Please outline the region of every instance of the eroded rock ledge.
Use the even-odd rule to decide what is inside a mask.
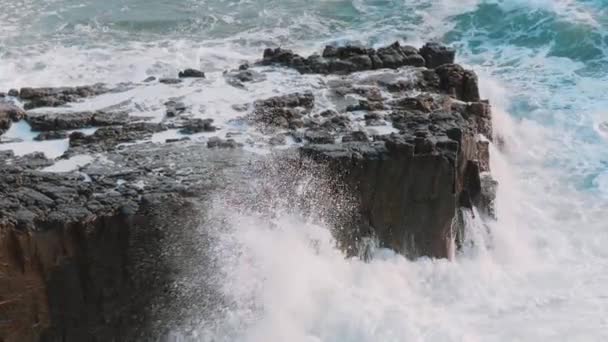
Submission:
[[[0,289],[0,341],[49,341],[148,340],[160,337],[172,320],[183,318],[193,303],[211,310],[221,302],[212,285],[204,283],[184,300],[173,278],[194,255],[212,268],[210,237],[201,232],[211,219],[203,214],[210,195],[230,183],[241,182],[250,161],[263,158],[241,149],[245,143],[235,141],[232,134],[196,142],[169,139],[161,145],[140,142],[159,132],[174,129],[186,134],[213,133],[217,128],[211,119],[187,117],[188,107],[173,98],[166,102],[167,116],[161,123],[135,120],[126,112],[112,111],[54,113],[30,111],[39,107],[55,107],[113,91],[102,85],[70,88],[25,88],[8,94],[23,103],[26,110],[10,102],[0,102],[0,131],[7,130],[14,121],[25,120],[40,133],[38,140],[68,139],[69,148],[62,158],[95,154],[95,161],[68,173],[51,173],[40,170],[56,162],[38,153],[17,158],[9,152],[0,152],[0,243],[2,247]],[[267,149],[293,143],[279,155],[290,155],[291,167],[316,163],[331,171],[332,178],[354,198],[354,216],[334,222],[337,240],[350,256],[357,253],[363,237],[374,236],[381,245],[408,256],[451,257],[463,234],[459,214],[475,206],[483,216],[492,217],[495,183],[489,175],[489,142],[493,139],[490,104],[480,98],[476,73],[454,63],[455,51],[432,42],[419,49],[397,43],[377,49],[348,46],[325,48],[322,54],[303,57],[285,49],[268,49],[254,67],[244,65],[223,75],[228,85],[245,89],[248,83],[265,81],[265,73],[280,68],[292,68],[304,74],[322,74],[323,88],[258,99],[242,106],[242,121],[255,126],[263,135]],[[67,131],[85,127],[97,127],[93,134]],[[190,76],[204,77],[203,71],[188,71]],[[164,82],[169,86],[179,86],[180,82]]]

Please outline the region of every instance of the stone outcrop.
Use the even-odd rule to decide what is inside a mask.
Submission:
[[[314,98],[308,98],[304,105],[300,105],[301,93],[257,102],[253,117],[265,125],[294,129],[304,127],[303,140],[308,143],[300,149],[303,158],[312,158],[329,166],[358,198],[358,215],[353,221],[345,223],[349,228],[339,230],[340,240],[345,248],[354,254],[361,237],[372,235],[384,246],[411,257],[426,256],[445,258],[453,255],[455,246],[462,238],[463,230],[458,225],[459,212],[476,206],[484,215],[493,216],[492,205],[495,182],[485,175],[489,170],[488,142],[481,137],[492,138],[491,111],[488,103],[480,99],[477,74],[454,63],[454,50],[435,43],[428,43],[419,50],[396,43],[376,50],[349,46],[339,48],[327,47],[321,56],[315,55],[305,58],[285,49],[265,50],[261,65],[276,65],[293,68],[302,73],[343,74],[374,69],[410,67],[402,72],[410,76],[406,81],[390,72],[376,74],[363,81],[345,76],[343,83],[339,83],[332,89],[336,100],[359,97],[358,103],[344,107],[346,112],[363,112],[365,126],[382,126],[388,123],[399,132],[367,138],[367,134],[351,132],[353,123],[348,119],[338,126],[331,126],[339,113],[323,113],[316,119],[309,120],[302,115],[314,111]],[[344,134],[341,143],[335,143],[335,135]],[[424,91],[412,97],[411,90]]]
[[[0,169],[0,225],[0,341],[124,341],[156,339],[164,333],[167,326],[179,323],[189,301],[191,310],[201,310],[200,303],[217,301],[219,297],[210,286],[199,283],[200,289],[180,290],[173,279],[187,264],[173,263],[180,258],[189,258],[201,252],[188,244],[200,244],[204,239],[191,240],[198,234],[206,196],[213,190],[223,185],[222,171],[238,164],[239,156],[228,151],[201,153],[200,148],[169,145],[165,147],[132,148],[110,155],[111,164],[106,165],[97,163],[81,168],[79,172],[59,174],[24,169],[9,154]],[[198,298],[180,301],[185,292]],[[87,175],[89,181],[83,181],[83,174]],[[200,255],[201,262],[207,257]]]
[[[335,236],[348,255],[360,254],[360,241],[371,236],[382,245],[410,257],[451,257],[464,237],[459,214],[476,207],[483,216],[492,217],[496,183],[489,174],[489,144],[493,136],[490,104],[480,98],[476,73],[454,63],[455,50],[432,42],[419,49],[397,43],[376,49],[353,46],[326,47],[323,52],[305,58],[285,49],[267,49],[257,68],[245,64],[222,75],[228,84],[246,90],[265,78],[266,69],[292,68],[303,74],[329,74],[317,88],[282,94],[236,106],[248,130],[258,130],[254,136],[245,131],[227,132],[211,120],[200,118],[179,98],[163,99],[167,114],[160,122],[136,121],[125,112],[24,111],[11,104],[0,102],[0,130],[7,129],[13,121],[24,119],[39,133],[37,140],[69,139],[69,149],[59,160],[85,155],[93,160],[66,173],[49,173],[41,170],[55,163],[39,152],[17,157],[11,152],[0,152],[0,341],[108,341],[159,340],[168,328],[193,312],[211,310],[222,305],[214,280],[213,240],[206,230],[215,218],[205,216],[210,194],[230,186],[241,191],[236,197],[221,198],[229,203],[264,210],[278,200],[305,212],[319,210],[331,218]],[[61,105],[111,91],[100,85],[71,88],[26,88],[7,94],[22,101],[27,108]],[[189,271],[193,259],[210,274],[191,273],[194,288],[173,280]],[[171,136],[164,145],[141,142],[168,128],[190,137]],[[269,158],[249,153],[242,146],[269,148],[284,146]],[[299,178],[312,176],[318,184],[303,195],[297,195]],[[158,80],[169,88],[191,83],[178,78]],[[195,69],[179,77],[203,77]],[[259,180],[264,191],[244,185]],[[95,132],[68,131],[95,126]],[[268,185],[276,196],[268,199]]]
[[[0,102],[0,134],[7,130],[11,127],[12,123],[17,121],[23,118],[26,114],[24,110],[13,104],[6,102]]]
[[[190,68],[188,68],[184,70],[179,72],[178,75],[179,78],[205,78],[205,74],[202,71]]]
[[[19,92],[19,98],[25,101],[24,109],[31,109],[41,107],[57,107],[84,98],[102,94],[111,91],[102,84],[96,84],[89,86],[69,87],[49,88],[51,87],[41,88],[28,88],[30,87],[21,88]]]
[[[453,49],[436,44],[429,43],[419,50],[411,46],[402,46],[398,41],[394,44],[376,49],[353,46],[338,47],[327,46],[321,55],[315,54],[305,58],[289,50],[278,48],[264,50],[263,60],[258,63],[265,65],[280,65],[293,68],[302,73],[337,74],[347,74],[352,72],[387,68],[394,69],[406,66],[418,67],[425,66],[433,68],[443,64],[450,64],[454,62],[455,53]]]
[[[42,113],[29,112],[25,117],[26,121],[29,123],[33,130],[40,131],[49,131],[70,130],[91,127],[95,127],[117,125],[125,125],[129,120],[128,113],[124,112],[107,112],[99,111],[97,112],[92,112]]]

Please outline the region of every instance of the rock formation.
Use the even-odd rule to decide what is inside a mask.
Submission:
[[[61,106],[114,90],[101,85],[70,88],[24,88],[7,94],[22,103],[26,111],[8,101],[0,102],[0,133],[8,129],[14,121],[25,119],[39,134],[36,140],[68,139],[69,149],[57,160],[48,160],[40,152],[18,157],[7,151],[0,151],[0,341],[96,341],[157,339],[171,323],[186,316],[193,305],[211,310],[221,299],[205,276],[197,290],[184,291],[172,281],[194,255],[213,272],[213,258],[205,228],[213,218],[204,215],[211,194],[227,185],[258,177],[250,172],[251,162],[264,158],[243,150],[247,139],[237,140],[239,132],[192,141],[183,141],[222,131],[212,119],[195,117],[180,99],[165,99],[162,122],[148,122],[118,110],[85,112],[37,111],[32,108]],[[455,50],[432,42],[419,49],[397,43],[376,49],[353,46],[326,47],[322,53],[304,57],[284,49],[267,49],[255,66],[244,65],[223,75],[227,85],[245,89],[265,80],[266,69],[292,68],[303,74],[318,74],[324,76],[323,89],[309,89],[256,100],[238,107],[243,122],[254,126],[262,135],[268,150],[291,142],[292,146],[275,153],[289,161],[278,166],[278,175],[317,165],[329,173],[331,181],[323,183],[327,193],[341,194],[353,202],[353,215],[334,215],[335,236],[348,255],[355,255],[362,238],[372,236],[383,246],[413,258],[422,256],[450,258],[463,235],[459,214],[476,206],[482,215],[492,217],[495,183],[489,175],[489,142],[492,138],[490,103],[481,99],[476,74],[454,63]],[[45,172],[47,166],[84,155],[95,160],[65,173]],[[170,87],[188,83],[190,77],[205,77],[202,71],[187,69],[175,78],[146,79],[146,86],[156,81]],[[172,145],[141,142],[168,128],[189,136],[167,139]],[[263,194],[253,194],[251,205],[260,205]],[[329,213],[339,211],[328,201],[324,209]],[[93,134],[70,130],[95,127]],[[331,106],[318,100],[319,93]]]

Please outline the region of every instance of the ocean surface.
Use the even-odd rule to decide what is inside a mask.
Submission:
[[[175,340],[220,341],[366,342],[370,341],[608,341],[608,0],[327,0],[323,1],[269,0],[0,0],[0,91],[22,86],[57,86],[141,81],[148,76],[173,76],[184,67],[202,68],[208,75],[204,92],[184,87],[170,95],[185,96],[188,104],[221,122],[236,115],[231,106],[265,96],[313,87],[317,79],[286,72],[271,73],[267,81],[248,91],[227,91],[220,72],[260,57],[264,47],[289,47],[302,54],[321,50],[325,44],[354,42],[376,46],[398,40],[417,46],[432,39],[457,48],[457,61],[476,70],[480,77],[482,95],[493,103],[495,132],[504,138],[504,149],[492,148],[492,173],[500,183],[497,202],[498,221],[491,224],[490,236],[476,237],[475,222],[470,225],[471,236],[491,243],[480,243],[459,253],[453,261],[424,259],[410,261],[385,250],[377,250],[371,263],[346,258],[334,248],[328,229],[290,215],[277,215],[271,223],[250,215],[230,213],[228,246],[238,246],[239,253],[225,252],[223,293],[235,303],[213,322],[197,316],[198,323],[172,335]],[[86,109],[123,102],[141,116],[159,115],[163,109],[159,95],[169,91],[161,85],[106,96],[78,105]],[[61,153],[65,140],[49,146],[27,141],[15,147],[27,151],[39,148],[53,157]],[[318,241],[312,249],[310,238]]]

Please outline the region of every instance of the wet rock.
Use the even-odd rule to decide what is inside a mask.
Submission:
[[[325,121],[321,126],[325,129],[329,131],[344,131],[350,129],[350,125],[351,121],[349,117],[345,115],[337,115],[328,120]]]
[[[273,97],[268,99],[257,101],[254,103],[255,109],[249,118],[255,122],[259,123],[268,128],[298,128],[304,126],[301,120],[303,115],[310,112],[314,106],[314,96],[310,93],[294,93],[288,95]]]
[[[330,144],[334,143],[335,139],[334,138],[329,132],[325,131],[314,131],[308,130],[304,135],[304,137],[309,143],[314,144]]]
[[[52,131],[77,129],[89,127],[94,127],[114,125],[122,125],[128,123],[128,114],[125,112],[79,112],[57,113],[36,113],[28,112],[26,119],[34,131]]]
[[[373,49],[350,45],[341,47],[327,46],[321,55],[314,54],[306,58],[294,53],[290,50],[280,48],[274,49],[265,49],[261,65],[279,65],[293,68],[302,73],[339,74],[348,74],[353,72],[384,68],[390,68],[394,69],[406,66],[420,67],[425,65],[425,61],[415,48],[408,46],[402,46],[397,42],[389,46],[381,48],[377,50]]]
[[[386,109],[384,103],[379,101],[375,101],[359,100],[358,104],[349,106],[346,109],[346,111],[381,111],[385,109]]]
[[[99,111],[92,114],[90,125],[95,127],[104,126],[119,125],[123,125],[127,123],[129,119],[129,116],[127,112],[109,112]]]
[[[412,257],[422,256],[449,257],[450,247],[455,237],[452,230],[452,223],[458,209],[462,203],[460,197],[479,190],[478,183],[474,183],[475,169],[466,167],[472,163],[472,157],[465,152],[474,148],[474,144],[463,146],[459,152],[441,148],[443,140],[440,136],[432,135],[416,137],[406,134],[384,136],[382,141],[366,142],[353,142],[349,139],[341,144],[308,145],[301,149],[303,156],[328,164],[342,180],[355,189],[359,197],[360,222],[368,222],[366,232],[371,227],[374,236],[378,238],[382,245]],[[341,242],[351,241],[350,247],[354,248],[355,243],[361,236],[369,233],[356,229],[349,231],[341,231]]]
[[[281,145],[285,145],[286,143],[286,136],[282,134],[278,135],[276,135],[272,137],[269,141],[269,144],[275,146]]]
[[[416,111],[426,113],[430,113],[438,111],[449,111],[451,107],[451,101],[449,97],[443,96],[433,96],[426,94],[422,94],[415,97],[405,97],[390,101],[388,107],[399,110]]]
[[[45,131],[47,132],[42,132],[35,137],[34,139],[38,141],[53,140],[60,139],[64,139],[68,138],[68,136],[67,132],[63,131]]]
[[[156,80],[156,77],[152,76],[151,76],[147,77],[147,78],[142,81],[146,83],[152,82]]]
[[[429,42],[424,45],[420,50],[420,54],[426,62],[426,67],[430,69],[438,67],[444,64],[453,64],[455,59],[455,50],[449,47],[447,47],[438,43]]]
[[[192,259],[213,268],[214,263],[204,258],[209,237],[192,234],[206,234],[208,198],[230,182],[239,186],[240,178],[253,176],[234,168],[253,159],[234,139],[211,138],[204,143],[172,144],[120,144],[146,139],[167,126],[147,122],[133,123],[112,117],[101,118],[91,113],[84,122],[106,125],[91,135],[75,132],[70,135],[70,147],[64,158],[80,154],[103,154],[100,158],[74,172],[56,174],[34,170],[52,162],[42,156],[16,157],[10,153],[0,153],[6,162],[0,164],[0,262],[4,266],[0,284],[0,298],[15,301],[1,308],[13,333],[7,340],[87,341],[92,340],[158,340],[158,330],[171,331],[168,321],[179,325],[189,316],[188,307],[195,313],[214,304],[221,296],[200,284],[214,277],[198,274],[190,281],[197,286],[181,292],[179,298],[170,296],[179,283],[175,278]],[[306,73],[342,73],[315,85],[331,95],[320,103],[339,109],[316,113],[313,93],[294,93],[263,100],[239,108],[263,131],[270,128],[269,144],[284,144],[286,135],[306,144],[297,147],[300,159],[291,155],[292,149],[280,149],[298,166],[317,161],[331,180],[326,191],[353,195],[345,221],[328,221],[341,247],[353,256],[363,238],[376,237],[382,246],[410,257],[450,257],[458,229],[457,215],[475,205],[484,216],[492,217],[496,183],[489,175],[489,143],[479,135],[491,135],[491,108],[487,102],[475,100],[476,79],[461,67],[445,63],[433,69],[402,67],[422,65],[423,51],[395,44],[378,50],[355,46],[326,48],[323,54],[305,58],[286,51],[271,50],[266,54],[271,64],[286,65]],[[168,120],[173,127],[197,132],[211,130],[210,120]],[[371,137],[362,130],[361,115],[367,124],[391,123],[398,132],[393,134],[370,133]],[[48,135],[53,135],[57,127],[79,126],[81,118],[57,122],[56,118],[41,120],[40,126],[49,128]],[[341,114],[351,102],[348,97],[356,100],[361,112]],[[365,74],[347,75],[365,68],[400,68]],[[437,63],[438,54],[428,55],[429,63]]]
[[[203,119],[198,118],[194,119],[186,120],[179,132],[183,134],[192,134],[204,132],[214,132],[217,128],[213,124],[213,119]]]
[[[437,74],[439,77],[439,89],[457,99],[468,102],[476,102],[480,100],[478,85],[478,80],[476,75],[473,71],[465,70],[462,66],[455,64],[444,64],[435,69]]]
[[[197,281],[196,289],[176,288],[173,272],[181,273],[189,269],[184,262],[178,266],[171,264],[177,260],[186,260],[184,253],[211,265],[211,259],[200,251],[200,241],[206,240],[206,235],[196,235],[201,222],[203,198],[226,183],[213,168],[221,167],[224,171],[231,167],[230,151],[204,153],[206,148],[184,149],[179,146],[164,145],[160,147],[139,146],[106,155],[112,162],[106,167],[98,164],[84,167],[81,171],[91,176],[83,182],[76,172],[58,174],[27,169],[17,165],[0,164],[0,261],[3,265],[0,292],[3,302],[2,312],[5,319],[0,334],[6,341],[37,341],[148,340],[154,340],[173,325],[200,310],[201,299],[207,305],[220,305],[212,300],[218,297],[210,283]],[[160,332],[149,330],[149,321],[164,322]],[[173,168],[192,171],[177,176]],[[126,180],[125,186],[116,186],[119,179]],[[188,307],[182,301],[194,303]]]
[[[0,134],[9,129],[12,123],[22,119],[25,115],[25,111],[19,107],[7,102],[0,102]]]
[[[367,126],[382,126],[386,125],[386,124],[383,118],[384,117],[377,113],[367,113],[364,115],[364,119]]]
[[[330,117],[337,116],[338,114],[335,110],[330,109],[326,110],[325,110],[318,114],[322,117]]]
[[[189,68],[179,72],[178,77],[181,78],[205,78],[205,73],[199,70]]]
[[[172,118],[170,117],[175,117],[181,114],[187,109],[186,105],[182,102],[173,100],[171,100],[165,103],[166,109],[166,116]]]
[[[165,143],[171,143],[184,141],[188,141],[191,139],[188,137],[185,137],[181,138],[173,138],[167,139],[166,138]]]
[[[70,102],[74,102],[82,98],[84,98],[99,95],[110,91],[102,83],[89,86],[69,87],[49,88],[51,87],[39,88],[32,88],[26,87],[21,89],[19,93],[20,98],[26,101],[24,105],[24,109],[31,109],[41,107],[56,107],[61,106]]]
[[[254,83],[264,81],[267,77],[263,74],[247,68],[248,69],[242,69],[230,71],[225,73],[224,76],[226,79],[227,83],[238,88],[244,88],[246,83]]]
[[[7,94],[9,95],[7,96],[18,97],[19,95],[19,90],[15,89],[10,89]]]
[[[70,151],[78,150],[78,148],[84,148],[84,151],[91,152],[97,152],[110,150],[121,143],[131,142],[144,139],[151,137],[153,133],[159,132],[167,129],[167,127],[161,124],[142,122],[137,123],[132,123],[122,126],[116,126],[102,127],[98,129],[91,135],[87,135],[81,132],[74,132],[69,135],[69,141]]]
[[[38,169],[52,165],[54,161],[47,158],[43,153],[39,152],[33,152],[25,155],[13,158],[12,163],[13,165],[27,169]]]
[[[354,131],[342,137],[342,141],[343,143],[352,142],[369,142],[370,140],[368,136],[365,132],[361,131]]]
[[[178,84],[184,82],[180,79],[178,78],[163,78],[159,79],[159,81],[160,83],[172,85],[173,84]]]
[[[28,113],[26,119],[34,131],[51,131],[75,129],[90,127],[92,122],[94,112],[75,112],[71,113],[64,113],[60,114],[56,113]]]
[[[207,142],[207,147],[210,148],[227,148],[232,149],[237,148],[242,146],[242,144],[238,143],[233,139],[229,139],[225,140],[218,137],[211,137]]]

